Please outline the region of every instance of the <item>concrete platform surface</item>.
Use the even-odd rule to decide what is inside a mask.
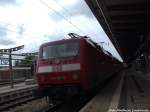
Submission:
[[[100,90],[100,92],[86,105],[79,111],[82,112],[106,112],[111,108],[116,108],[117,106],[117,104],[119,101],[118,102],[119,98],[118,93],[115,92],[120,92],[121,86],[119,86],[119,83],[122,83],[123,78],[124,74],[125,73],[121,73],[120,75],[115,77],[110,83]]]
[[[115,79],[109,84],[101,90],[100,91],[97,96],[96,96],[86,105],[79,111],[82,112],[150,112],[150,75],[140,74],[130,69],[129,70],[125,70],[120,74],[121,78],[117,78]]]

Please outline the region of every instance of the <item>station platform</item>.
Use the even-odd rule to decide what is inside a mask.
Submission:
[[[27,85],[24,83],[20,83],[18,84],[14,84],[14,88],[11,88],[10,85],[5,86],[1,87],[0,88],[0,95],[3,94],[11,92],[20,90],[30,88],[37,87],[37,84]]]
[[[148,74],[143,74],[131,69],[127,69],[129,70],[125,70],[121,73],[115,78],[107,85],[102,89],[100,90],[98,94],[81,109],[80,112],[150,112],[150,75]]]

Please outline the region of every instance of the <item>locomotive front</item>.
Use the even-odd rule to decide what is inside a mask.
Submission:
[[[80,84],[81,76],[80,78],[81,70],[81,66],[80,59],[81,61],[80,54],[80,40],[78,39],[69,39],[67,40],[62,40],[44,44],[40,47],[39,57],[37,63],[37,65],[36,74],[39,87],[42,88],[42,92],[49,95],[52,94],[76,94],[77,90],[78,92],[80,88]]]

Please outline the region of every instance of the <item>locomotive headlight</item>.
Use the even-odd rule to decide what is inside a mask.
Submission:
[[[76,80],[79,78],[78,74],[73,74],[72,77],[75,81]]]

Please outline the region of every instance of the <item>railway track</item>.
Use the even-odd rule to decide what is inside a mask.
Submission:
[[[30,87],[32,88],[28,88],[20,90],[10,92],[2,94],[0,94],[0,112],[10,110],[8,109],[13,108],[20,105],[36,99],[38,98],[36,97],[34,97],[33,94],[33,90],[37,89],[35,88],[37,87]]]
[[[89,99],[84,100],[86,99],[80,99],[79,97],[75,97],[75,98],[68,99],[64,101],[61,101],[53,105],[53,104],[48,106],[48,107],[43,110],[38,111],[40,112],[77,112],[85,105],[88,100],[89,102]]]
[[[85,97],[85,95],[81,96],[75,96],[70,99],[68,99],[64,101],[59,104],[55,105],[50,105],[49,107],[42,111],[38,111],[41,112],[78,112],[89,100],[93,98],[96,94],[92,95],[94,96],[89,97]],[[99,90],[101,90],[105,88],[106,86],[106,85],[110,84],[108,82],[112,81],[111,80],[116,78],[116,75],[114,78],[112,75],[112,77],[108,79],[104,82],[103,83],[100,87]]]
[[[62,103],[63,102],[56,104],[52,105],[54,104],[50,105],[48,105],[50,106],[46,108],[42,111],[39,112],[56,112],[59,108],[60,106],[61,108]]]
[[[34,91],[37,87],[38,86],[33,86],[31,87],[26,89],[16,90],[18,91],[13,91],[2,94],[0,94],[0,112],[4,111],[8,111],[12,109],[15,109],[20,106],[25,104],[25,105],[29,103],[31,103],[35,101],[35,103],[37,99],[40,99],[38,98],[33,96],[33,89]],[[42,108],[38,111],[35,112],[68,112],[66,111],[72,112],[76,112],[80,110],[86,103],[89,99],[84,99],[83,97],[77,96],[75,97],[70,98],[72,99],[65,99],[65,101],[60,101],[54,104],[49,105],[48,104],[46,108],[42,109]]]
[[[0,82],[0,87],[6,86],[10,85],[10,81],[5,81],[7,82]],[[18,84],[24,82],[24,80],[18,80],[13,82],[16,84]]]

